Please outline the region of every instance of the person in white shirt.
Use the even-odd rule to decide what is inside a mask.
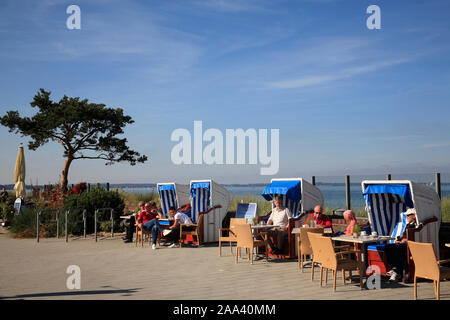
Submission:
[[[288,208],[282,206],[282,198],[277,196],[273,200],[275,207],[272,211],[267,223],[269,225],[276,225],[280,227],[273,228],[268,231],[268,243],[272,250],[272,254],[281,254],[283,251],[284,241],[285,237],[288,233],[288,227],[289,219],[293,216]],[[275,246],[272,240],[272,236],[277,241],[277,245]]]
[[[182,212],[177,212],[176,208],[172,206],[172,207],[169,208],[169,215],[174,219],[174,223],[168,228],[171,232],[173,239],[173,244],[169,246],[171,247],[169,248],[177,247],[180,239],[180,225],[182,224],[184,225],[193,223],[189,216]],[[188,226],[183,226],[183,229],[189,229],[190,227]],[[195,228],[195,226],[191,227]],[[168,233],[164,234],[167,235]]]

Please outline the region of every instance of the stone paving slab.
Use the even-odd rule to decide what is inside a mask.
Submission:
[[[280,300],[321,299],[346,300],[353,299],[374,300],[413,299],[413,284],[388,284],[383,281],[381,290],[360,290],[357,276],[352,284],[343,285],[340,272],[337,281],[337,291],[333,292],[330,271],[328,286],[319,288],[319,268],[316,268],[315,280],[311,282],[311,268],[306,268],[304,273],[299,271],[297,260],[284,261],[276,260],[256,260],[252,266],[246,259],[242,259],[236,264],[227,246],[222,252],[223,256],[219,258],[217,245],[209,245],[198,248],[194,247],[173,248],[163,247],[153,250],[146,244],[136,248],[134,243],[124,244],[119,237],[112,239],[107,239],[96,242],[92,239],[71,240],[68,244],[62,239],[41,239],[40,244],[33,239],[14,239],[3,233],[0,236],[0,299],[158,299],[230,300],[243,299],[258,300],[273,299]],[[78,265],[81,271],[81,290],[71,290],[66,288],[67,275],[66,270],[69,265]],[[418,294],[420,299],[434,300],[433,282],[419,282]],[[450,299],[450,281],[442,281],[441,286],[441,299]]]

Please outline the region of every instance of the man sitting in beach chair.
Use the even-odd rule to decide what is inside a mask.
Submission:
[[[292,216],[292,214],[288,208],[282,206],[282,198],[277,196],[273,200],[275,206],[267,222],[267,225],[277,225],[278,227],[271,229],[267,232],[268,234],[268,243],[272,250],[272,254],[281,254],[283,251],[283,249],[285,238],[288,234],[288,226],[289,220]],[[275,240],[276,238],[277,245],[275,246],[272,240],[272,236]]]
[[[175,207],[171,206],[170,208],[169,206],[169,213],[170,217],[174,220],[174,223],[167,229],[169,230],[172,237],[173,243],[169,246],[170,248],[177,247],[180,239],[180,225],[183,224],[193,224],[193,223],[189,216],[185,214],[185,213],[181,211],[177,211]],[[190,229],[188,228],[195,229],[194,225],[191,227],[187,226],[183,228]]]

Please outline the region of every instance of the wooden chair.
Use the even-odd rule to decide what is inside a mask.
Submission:
[[[265,248],[266,261],[268,261],[268,245],[266,239],[255,239],[253,234],[251,228],[250,224],[237,224],[234,228],[237,239],[236,263],[238,263],[240,248],[246,248],[248,253],[249,260],[251,261],[251,264],[253,264],[253,249],[256,247],[264,246]]]
[[[144,243],[144,236],[147,236],[148,238],[149,245],[151,244],[152,234],[152,232],[151,231],[141,230],[138,226],[136,223],[136,240],[135,242],[137,247],[139,241],[141,243],[141,247],[143,247]],[[160,245],[160,237],[158,237],[158,245]]]
[[[189,224],[180,224],[180,249],[182,246],[184,237],[187,235],[191,235],[193,238],[195,237],[197,241],[198,247],[200,246],[203,241],[203,232],[204,224],[203,222],[205,213],[200,213],[198,217],[198,219],[197,223]],[[185,228],[188,227],[190,228]]]
[[[300,230],[300,234],[298,237],[298,262],[299,268],[303,272],[304,266],[303,268],[303,263],[305,259],[306,256],[311,256],[313,253],[309,239],[307,234],[310,232],[313,233],[323,234],[323,228],[313,228],[301,227]]]
[[[248,219],[244,218],[231,218],[230,221],[230,227],[228,228],[220,228],[219,231],[219,256],[221,256],[221,248],[222,242],[229,242],[231,252],[233,255],[232,244],[233,242],[237,242],[237,238],[235,233],[234,230],[234,226],[238,224],[246,224]],[[227,234],[226,236],[222,236],[223,232],[226,232]]]
[[[335,252],[331,238],[322,236],[320,234],[308,233],[309,238],[313,251],[312,279],[313,281],[314,269],[314,262],[317,262],[321,264],[320,277],[320,286],[322,286],[323,270],[326,269],[326,279],[327,281],[328,269],[332,270],[333,280],[333,290],[336,291],[336,279],[337,271],[341,270],[342,272],[343,283],[345,284],[345,271],[347,270],[351,271],[357,269],[360,277],[360,288],[363,288],[362,274],[363,270],[361,259],[357,261],[348,258],[344,258],[344,254],[353,253],[360,255],[360,251],[356,250],[352,250]]]
[[[412,241],[407,242],[415,266],[414,281],[414,298],[417,299],[417,278],[423,278],[433,280],[435,295],[438,301],[440,298],[440,280],[442,280],[450,278],[450,268],[441,266],[442,263],[450,262],[450,259],[442,260],[437,261],[434,251],[432,243],[420,243]]]

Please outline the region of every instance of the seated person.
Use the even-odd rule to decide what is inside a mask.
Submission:
[[[315,221],[315,223],[316,227],[327,228],[331,228],[332,224],[330,218],[326,215],[322,213],[323,211],[322,207],[320,205],[316,205],[314,209],[314,213],[309,215],[305,222],[307,225],[311,221]]]
[[[385,274],[390,277],[389,281],[396,282],[400,281],[406,264],[407,252],[407,229],[417,228],[416,215],[415,209],[411,208],[405,212],[407,225],[406,225],[405,230],[401,236],[398,236],[394,243],[388,244],[385,245],[384,250],[388,264],[393,268]]]
[[[345,233],[342,235],[353,235],[353,230],[355,225],[357,225],[357,221],[354,212],[351,210],[346,210],[343,215],[346,222],[348,224]]]
[[[180,234],[181,224],[185,225],[188,224],[193,224],[193,223],[189,216],[184,213],[188,211],[192,208],[188,205],[178,211],[172,205],[169,209],[169,216],[173,218],[174,222],[169,228],[164,231],[168,231],[163,235],[171,234],[173,239],[173,244],[169,246],[170,248],[177,247],[180,240]],[[221,208],[221,205],[218,205],[211,208],[204,212],[198,214],[206,214],[213,210],[217,208]],[[195,230],[196,226],[183,226],[183,230]]]
[[[268,220],[267,225],[280,225],[276,228],[269,229],[268,234],[268,243],[272,250],[272,254],[281,254],[283,251],[284,240],[286,235],[288,235],[288,227],[289,219],[293,216],[288,208],[282,206],[282,197],[276,197],[272,200],[276,208],[273,208],[272,212]],[[277,245],[275,246],[271,238],[272,236],[277,240]]]
[[[184,213],[180,211],[177,212],[176,208],[172,206],[169,209],[169,214],[170,216],[174,221],[173,225],[170,226],[169,229],[171,232],[173,243],[170,247],[170,248],[177,247],[180,239],[180,225],[183,224],[191,224],[193,223],[191,219]],[[195,230],[195,226],[186,226],[182,228],[190,229],[194,228]]]
[[[124,221],[124,223],[126,231],[126,235],[123,239],[125,243],[127,243],[132,242],[133,238],[134,228],[136,221],[136,219],[135,214],[130,215],[130,218]],[[144,201],[140,201],[138,205],[139,209],[138,213],[136,214],[139,215],[143,210],[144,212],[144,205],[145,205]]]
[[[137,226],[142,230],[147,231],[151,231],[153,236],[152,237],[152,249],[155,250],[156,248],[156,244],[158,232],[163,232],[163,228],[159,225],[158,220],[163,218],[162,214],[157,211],[156,204],[155,202],[149,202],[145,204],[144,209],[139,215],[137,219]]]

